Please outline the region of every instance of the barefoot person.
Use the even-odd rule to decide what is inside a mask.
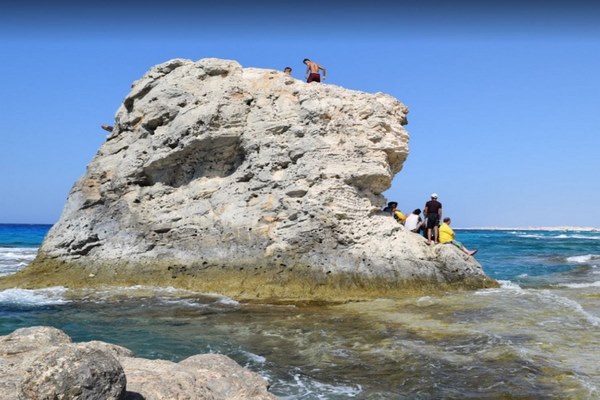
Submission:
[[[326,78],[326,69],[318,64],[306,58],[303,61],[304,64],[307,65],[306,73],[307,83],[316,82],[321,82],[320,70],[324,71],[323,72],[323,80],[327,79]]]
[[[452,244],[456,246],[468,255],[472,256],[477,253],[477,250],[470,251],[460,242],[455,240],[455,235],[454,231],[450,227],[451,220],[449,217],[445,217],[442,224],[439,228],[439,237],[440,243],[444,244],[447,243]]]

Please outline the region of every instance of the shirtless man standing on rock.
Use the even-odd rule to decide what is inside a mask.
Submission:
[[[316,82],[321,82],[321,77],[319,71],[322,70],[323,72],[323,80],[327,79],[326,78],[326,69],[318,64],[306,58],[303,62],[307,67],[306,73],[307,83]]]

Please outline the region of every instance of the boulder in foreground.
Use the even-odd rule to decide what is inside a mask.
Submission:
[[[236,362],[225,356],[216,354],[195,355],[177,363],[168,361],[137,358],[126,348],[99,341],[75,344],[60,330],[49,327],[20,328],[9,335],[0,337],[0,398],[4,400],[58,399],[69,400],[151,400],[174,399],[223,400],[240,400],[244,399],[273,400],[278,398],[267,391],[267,382],[260,376],[239,366]]]

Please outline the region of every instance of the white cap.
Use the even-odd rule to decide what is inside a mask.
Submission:
[[[432,193],[431,196],[431,198],[438,198],[438,197],[437,193]]]

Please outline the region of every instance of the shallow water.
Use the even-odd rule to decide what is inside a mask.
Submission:
[[[0,336],[19,327],[38,325],[52,325],[64,330],[77,341],[97,339],[119,344],[132,349],[139,356],[177,361],[193,354],[209,352],[223,353],[271,380],[272,392],[286,399],[436,399],[440,398],[473,399],[537,398],[578,399],[600,398],[600,280],[600,233],[589,232],[457,231],[458,238],[470,247],[480,249],[478,256],[488,274],[502,281],[502,288],[405,299],[401,301],[383,300],[326,307],[262,306],[241,304],[226,298],[170,289],[136,288],[70,292],[60,288],[32,291],[12,289],[0,293]]]

